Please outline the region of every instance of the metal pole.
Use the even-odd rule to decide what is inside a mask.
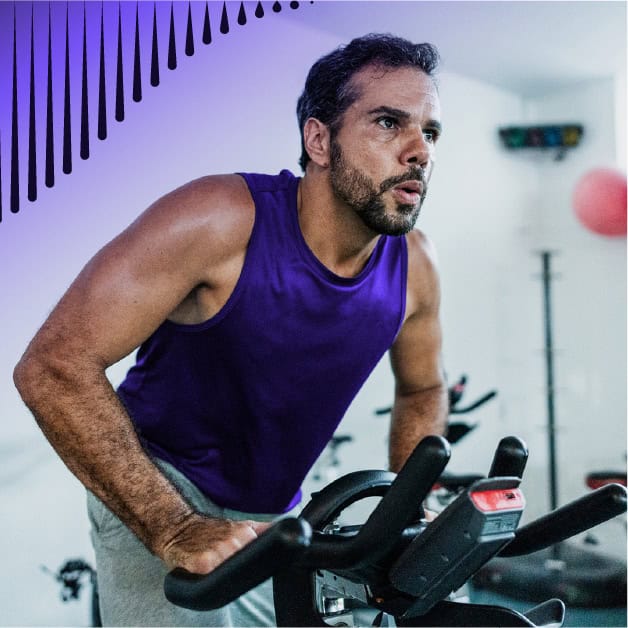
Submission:
[[[555,510],[558,504],[557,491],[555,426],[554,386],[554,357],[551,314],[551,251],[541,251],[543,270],[544,324],[545,332],[546,385],[547,408],[548,418],[547,428],[549,449],[548,453],[550,492],[550,504],[551,510]]]

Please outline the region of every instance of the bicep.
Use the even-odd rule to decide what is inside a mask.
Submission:
[[[77,277],[36,336],[31,346],[40,355],[47,355],[52,360],[91,362],[105,368],[130,353],[158,327],[192,290],[206,279],[209,268],[219,260],[225,249],[220,217],[207,219],[208,212],[199,200],[199,191],[184,191],[164,197],[142,215],[138,220],[95,255]]]
[[[181,253],[179,245],[164,238],[157,244],[149,243],[145,235],[125,234],[108,245],[93,258],[76,279],[49,320],[52,327],[66,328],[91,354],[105,365],[111,364],[129,353],[152,333],[194,286],[198,280],[180,261]]]
[[[106,367],[128,354],[152,332],[192,287],[194,280],[190,273],[175,269],[180,246],[165,237],[158,238],[158,242],[151,242],[149,232],[138,225],[132,227],[108,244],[92,258],[71,285],[35,338],[35,346],[61,354],[67,360],[70,353],[77,357],[90,358]]]

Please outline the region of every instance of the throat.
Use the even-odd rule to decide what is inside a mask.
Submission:
[[[348,242],[338,242],[333,238],[326,237],[308,239],[304,236],[306,243],[315,257],[329,270],[334,274],[340,277],[349,279],[358,276],[366,267],[374,251],[380,236],[374,238],[361,246],[351,247]]]
[[[376,243],[376,241],[371,248],[370,246],[367,250],[363,250],[357,254],[351,255],[345,259],[338,260],[338,259],[325,265],[336,275],[344,278],[353,278],[359,275],[366,267],[373,253]]]
[[[317,260],[331,272],[337,276],[348,279],[358,276],[367,265],[381,236],[367,228],[349,207],[339,207],[332,195],[316,194],[308,195],[308,198],[320,199],[319,203],[303,203],[302,186],[299,187],[297,210],[299,228],[306,245]]]

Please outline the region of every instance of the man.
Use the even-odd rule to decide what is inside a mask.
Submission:
[[[300,484],[373,367],[390,347],[396,387],[389,451],[391,470],[398,470],[421,437],[443,431],[447,411],[446,392],[440,360],[439,291],[432,248],[425,236],[413,229],[427,190],[440,128],[439,100],[433,75],[438,57],[434,47],[389,36],[372,35],[357,39],[319,60],[311,69],[298,104],[304,174],[208,176],[185,185],[155,203],[86,265],[31,343],[15,371],[15,383],[43,431],[69,468],[87,487],[104,623],[134,625],[261,625],[269,603],[245,596],[234,606],[210,615],[178,609],[164,600],[162,586],[165,571],[178,566],[196,573],[207,573],[266,528],[270,519],[298,506]],[[105,369],[140,346],[136,363],[116,393],[106,379]]]

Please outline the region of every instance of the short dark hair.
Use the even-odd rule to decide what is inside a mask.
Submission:
[[[436,47],[428,43],[415,44],[405,39],[388,34],[376,34],[372,33],[353,40],[349,43],[336,49],[315,62],[307,76],[304,89],[297,103],[297,114],[301,136],[301,155],[299,163],[304,172],[310,158],[305,148],[303,134],[304,125],[308,118],[313,117],[330,126],[333,135],[339,129],[342,116],[352,103],[358,99],[360,94],[351,85],[351,79],[358,71],[368,65],[376,65],[391,68],[416,67],[432,78],[439,63],[439,55]]]

